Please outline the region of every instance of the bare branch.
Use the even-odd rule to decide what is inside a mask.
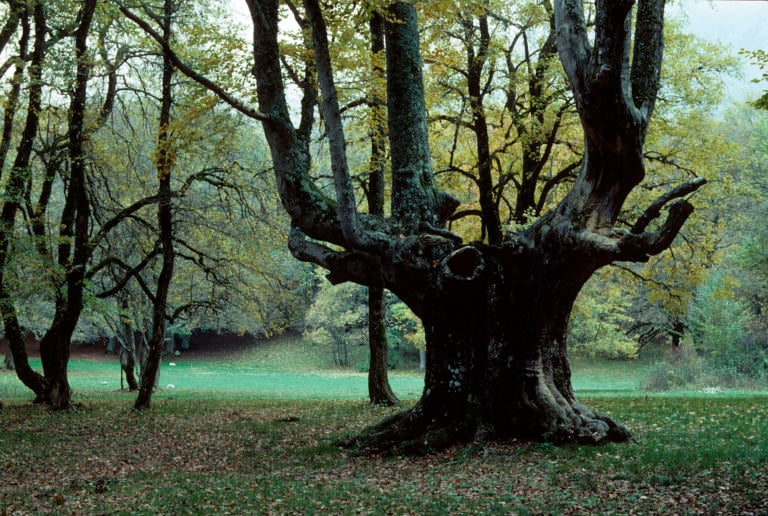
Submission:
[[[630,230],[631,234],[638,234],[644,231],[650,222],[659,216],[662,208],[669,202],[674,199],[683,197],[694,192],[707,182],[705,178],[699,177],[683,184],[667,192],[656,199],[644,212],[638,219]]]
[[[163,51],[169,58],[175,67],[185,75],[210,91],[236,110],[253,119],[261,121],[270,121],[270,116],[253,109],[229,94],[219,85],[211,81],[202,75],[196,72],[180,60],[167,41],[146,22],[126,8],[121,5],[120,10],[124,15],[135,23],[158,43],[162,47]]]
[[[101,292],[96,294],[96,297],[102,299],[108,298],[116,294],[122,290],[133,277],[139,279],[139,273],[146,268],[153,258],[160,254],[160,248],[156,246],[140,263],[133,267],[116,257],[109,257],[103,260],[85,274],[87,278],[92,278],[96,273],[110,265],[115,265],[126,271],[125,275],[110,288]],[[138,282],[142,284],[143,280]]]

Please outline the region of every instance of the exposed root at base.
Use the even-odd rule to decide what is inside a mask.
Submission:
[[[581,417],[569,424],[561,424],[553,431],[544,433],[539,440],[556,444],[580,444],[597,445],[626,442],[631,438],[631,434],[624,426],[620,425],[608,417],[597,413],[591,413],[589,418]]]
[[[534,431],[529,425],[510,428],[500,431],[492,425],[481,424],[479,419],[466,414],[450,419],[426,417],[421,407],[417,405],[411,409],[394,415],[378,424],[365,430],[356,436],[337,443],[357,455],[422,455],[440,452],[450,447],[474,442],[509,441],[549,442],[557,445],[576,444],[597,445],[626,442],[632,437],[629,431],[608,417],[588,410],[567,423],[561,421],[549,430],[543,430],[544,425],[537,425],[540,430]]]
[[[451,446],[471,441],[473,433],[467,421],[443,421],[433,418],[426,417],[420,404],[411,409],[401,412],[390,417],[378,424],[365,430],[353,438],[342,441],[339,445],[361,455],[375,454],[390,455],[422,455],[439,452]]]

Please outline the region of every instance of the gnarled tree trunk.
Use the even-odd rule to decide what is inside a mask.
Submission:
[[[444,229],[444,222],[457,207],[457,200],[435,188],[428,147],[416,14],[411,3],[392,2],[386,17],[388,113],[392,174],[392,217],[358,213],[345,152],[344,129],[334,84],[323,13],[317,0],[303,1],[312,30],[317,82],[322,93],[322,111],[328,134],[336,200],[327,199],[310,177],[309,144],[315,94],[310,80],[305,83],[300,127],[293,127],[281,79],[276,0],[248,0],[254,24],[254,69],[265,132],[271,150],[279,192],[293,223],[288,245],[295,257],[326,267],[332,282],[352,281],[393,291],[423,320],[427,341],[427,368],[424,393],[416,406],[374,427],[350,443],[365,449],[423,451],[473,439],[508,438],[595,443],[626,440],[630,432],[610,419],[583,406],[573,395],[565,336],[573,303],[583,285],[597,269],[614,261],[644,261],[668,247],[694,208],[683,198],[705,183],[702,178],[683,184],[653,202],[630,229],[616,228],[618,215],[629,193],[644,178],[643,143],[658,89],[662,50],[663,0],[642,0],[637,10],[634,52],[630,52],[632,1],[597,1],[594,44],[589,41],[581,0],[554,1],[558,51],[571,85],[584,132],[585,152],[577,180],[562,202],[523,231],[494,236],[486,243],[467,243]],[[669,203],[667,219],[654,230],[647,229]],[[494,220],[484,220],[485,227],[494,227]]]

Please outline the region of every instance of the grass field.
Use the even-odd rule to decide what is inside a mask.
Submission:
[[[768,514],[768,395],[763,393],[680,393],[649,397],[634,390],[646,364],[575,362],[575,383],[585,403],[617,418],[634,432],[632,443],[596,447],[517,443],[476,444],[425,457],[358,457],[334,444],[399,409],[371,408],[365,402],[365,374],[343,374],[307,367],[306,356],[292,360],[284,342],[270,349],[246,350],[238,357],[175,358],[175,367],[164,361],[161,384],[176,383],[155,396],[152,410],[141,414],[130,409],[133,395],[117,391],[120,382],[116,363],[102,360],[73,359],[72,382],[81,406],[67,413],[56,413],[28,402],[29,396],[11,373],[0,373],[0,396],[6,405],[0,413],[0,514],[34,514],[52,512],[64,514],[361,514]],[[406,405],[414,402],[423,387],[420,374],[394,373],[392,382]]]
[[[171,359],[164,359],[161,364],[160,387],[166,392],[171,391],[166,387],[172,384],[175,397],[202,392],[235,393],[247,393],[262,398],[297,399],[365,399],[367,395],[367,374],[358,372],[353,367],[344,370],[332,368],[329,354],[295,337],[284,337],[271,340],[258,345],[221,353],[187,354]],[[635,392],[648,366],[648,361],[617,361],[608,363],[599,361],[577,360],[574,364],[574,387],[578,392],[593,395],[621,395]],[[97,356],[86,358],[73,358],[70,362],[70,382],[77,397],[87,397],[99,393],[107,393],[120,389],[120,370],[116,357]],[[402,398],[419,397],[423,389],[423,375],[411,370],[390,372],[390,381],[395,392]],[[28,396],[28,392],[11,373],[0,372],[0,399],[4,399]],[[40,370],[40,359],[31,359],[31,365]]]

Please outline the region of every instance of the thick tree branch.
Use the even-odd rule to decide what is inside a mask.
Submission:
[[[584,91],[589,79],[588,67],[591,51],[583,9],[582,0],[554,0],[554,10],[555,24],[557,31],[557,47],[565,70],[574,90],[580,92]]]
[[[588,72],[592,78],[592,85],[601,90],[609,90],[623,95],[624,80],[628,76],[630,40],[631,12],[635,0],[597,0],[596,5],[595,36],[595,43],[592,54],[591,68]],[[630,100],[620,97],[616,97],[623,102]]]
[[[637,24],[635,31],[635,36],[632,69],[630,78],[634,103],[646,120],[650,117],[655,105],[659,88],[664,45],[663,36],[664,14],[665,0],[640,0],[638,5]]]
[[[347,162],[345,137],[337,93],[333,77],[326,27],[320,7],[317,0],[305,0],[304,5],[308,20],[312,28],[313,44],[318,81],[322,94],[322,105],[330,149],[330,156],[337,201],[337,210],[342,232],[347,243],[351,248],[374,252],[382,250],[387,246],[387,240],[378,238],[362,230],[359,223],[353,184]]]
[[[419,49],[419,36],[416,13],[413,5],[407,2],[392,2],[386,20],[388,121],[392,167],[392,215],[402,226],[406,232],[415,232],[423,221],[439,226],[448,216],[440,217],[441,206],[448,203],[449,199],[435,188],[430,154],[422,72],[422,61]]]
[[[327,277],[331,283],[336,284],[350,281],[370,286],[376,286],[385,287],[383,280],[380,276],[380,269],[375,263],[376,257],[358,252],[350,252],[336,251],[322,244],[308,240],[301,230],[294,226],[289,233],[288,246],[293,256],[299,260],[316,264],[330,271]]]
[[[311,163],[310,140],[317,95],[311,85],[313,81],[307,80],[303,90],[301,105],[301,121],[298,130],[294,127],[287,104],[280,62],[280,51],[277,39],[279,11],[277,0],[248,1],[254,28],[254,42],[253,47],[254,63],[253,72],[257,81],[257,91],[260,110],[270,114],[270,119],[264,122],[264,132],[269,145],[278,189],[283,206],[295,224],[301,227],[303,232],[310,237],[340,245],[346,245],[346,241],[340,229],[335,202],[323,193],[310,176]],[[311,77],[310,66],[307,62],[307,79]]]
[[[644,212],[638,219],[630,230],[631,234],[640,234],[645,230],[650,222],[659,216],[662,208],[669,202],[674,199],[683,197],[694,192],[707,182],[704,177],[700,177],[687,182],[667,192],[656,199]]]

